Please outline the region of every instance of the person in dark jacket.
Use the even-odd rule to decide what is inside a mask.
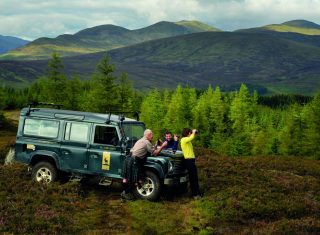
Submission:
[[[167,144],[164,148],[165,149],[173,149],[171,150],[176,151],[178,148],[178,137],[175,133],[173,137],[172,138],[172,133],[168,131],[165,134],[165,136],[164,143],[166,140]]]
[[[176,151],[178,148],[178,137],[175,133],[174,136],[175,137],[172,137],[172,133],[168,131],[166,131],[165,134],[163,141],[159,140],[157,142],[157,146],[161,146],[164,142],[167,142],[167,145],[163,148],[166,149],[173,149],[171,150]]]

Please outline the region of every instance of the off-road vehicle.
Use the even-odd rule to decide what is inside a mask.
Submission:
[[[144,123],[131,118],[126,118],[122,115],[92,113],[57,109],[53,108],[37,108],[32,105],[21,110],[15,148],[15,160],[27,164],[31,167],[33,180],[42,181],[49,183],[56,180],[59,175],[64,174],[69,175],[71,180],[79,180],[90,177],[96,179],[100,185],[110,185],[115,181],[122,181],[121,174],[123,162],[127,155],[129,150],[138,139],[142,137],[145,129]],[[148,157],[145,165],[146,175],[146,179],[143,185],[137,186],[134,191],[135,196],[150,200],[157,200],[164,185],[185,185],[188,179],[186,172],[182,164],[183,156],[181,151],[173,152],[169,150],[165,151],[163,150],[159,156],[155,157],[154,156]]]

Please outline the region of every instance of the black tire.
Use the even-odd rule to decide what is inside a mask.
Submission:
[[[48,162],[44,161],[40,161],[42,162],[39,162],[32,167],[32,179],[38,182],[49,183],[53,182],[56,180],[57,176],[57,171],[56,167],[52,164]]]
[[[159,199],[161,192],[162,186],[159,177],[154,173],[150,171],[146,171],[145,173],[146,177],[145,183],[140,186],[136,186],[133,191],[134,194],[136,198],[145,199],[151,201],[155,201]]]

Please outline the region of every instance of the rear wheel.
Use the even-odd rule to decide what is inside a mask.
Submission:
[[[154,173],[150,171],[146,171],[145,173],[146,177],[144,183],[135,187],[134,191],[133,191],[135,196],[138,198],[144,199],[152,201],[156,201],[159,197],[161,192],[161,185],[159,177]]]
[[[57,176],[57,171],[56,167],[52,164],[48,162],[42,161],[43,162],[39,162],[33,166],[32,171],[32,177],[35,181],[40,182],[46,183],[50,183],[56,180]]]

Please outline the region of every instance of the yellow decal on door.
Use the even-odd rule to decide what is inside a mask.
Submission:
[[[102,163],[102,170],[109,170],[110,168],[110,156],[111,158],[110,152],[103,152]]]

